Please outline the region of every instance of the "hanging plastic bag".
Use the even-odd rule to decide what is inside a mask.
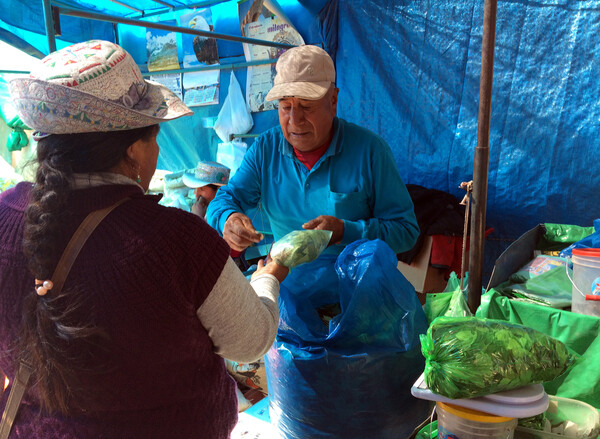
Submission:
[[[328,230],[296,230],[287,234],[275,242],[272,247],[270,253],[271,258],[276,262],[289,268],[292,268],[304,263],[312,261],[317,258],[326,247],[333,233]]]
[[[421,336],[422,352],[426,359],[425,372],[425,381],[431,391],[452,399],[470,398],[512,389],[531,384],[551,381],[569,369],[578,358],[560,341],[531,328],[507,322],[473,317],[439,317],[431,323],[426,335]]]
[[[228,94],[218,115],[213,128],[219,137],[224,142],[230,142],[232,134],[244,134],[251,130],[253,126],[253,122],[251,114],[246,104],[239,84],[233,72],[231,71],[229,89]]]
[[[239,167],[247,150],[247,144],[235,138],[233,141],[218,144],[216,161],[224,165],[230,169],[230,179],[232,178]]]
[[[436,318],[441,316],[460,317],[472,316],[467,303],[467,274],[465,274],[465,280],[462,291],[460,285],[460,281],[455,272],[451,272],[447,285],[443,292],[439,293],[430,293],[426,295],[426,301],[424,307],[425,314],[429,324]]]

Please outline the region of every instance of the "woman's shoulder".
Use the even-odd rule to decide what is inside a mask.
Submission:
[[[0,193],[0,203],[13,209],[20,211],[24,211],[28,203],[29,197],[29,193],[32,187],[32,183],[26,182],[20,182],[15,186]]]
[[[150,228],[174,240],[181,240],[188,243],[214,241],[219,239],[219,235],[213,228],[208,225],[204,219],[194,214],[175,207],[164,206],[159,204],[156,196],[151,196],[147,195],[142,197],[133,199],[131,204],[130,209],[134,215],[139,215],[141,209]]]

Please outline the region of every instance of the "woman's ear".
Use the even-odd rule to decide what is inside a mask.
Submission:
[[[131,160],[137,163],[137,159],[140,152],[140,145],[141,141],[137,140],[128,147],[126,151],[127,157]]]

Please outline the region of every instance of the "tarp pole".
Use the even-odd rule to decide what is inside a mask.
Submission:
[[[124,24],[168,31],[195,35],[250,44],[282,48],[290,48],[295,47],[294,45],[245,37],[223,34],[184,27],[166,25],[161,23],[130,19],[122,17],[105,14],[96,13],[60,7],[58,12],[62,15],[72,16],[107,22]]]
[[[56,51],[56,45],[54,29],[54,24],[52,16],[52,9],[51,5],[50,0],[42,0],[43,4],[44,15],[45,25],[48,43],[49,53]]]
[[[468,303],[470,310],[474,313],[481,303],[482,285],[482,271],[483,263],[486,207],[488,179],[489,149],[489,139],[493,77],[495,35],[497,8],[497,0],[485,0],[484,7],[484,17],[482,39],[482,57],[481,66],[477,142],[474,157],[472,208],[470,236],[470,249],[468,295]]]

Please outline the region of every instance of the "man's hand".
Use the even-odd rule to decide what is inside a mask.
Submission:
[[[340,243],[343,237],[344,233],[344,221],[335,217],[326,215],[322,215],[313,219],[302,225],[303,229],[328,230],[332,231],[332,236],[330,240],[328,246]]]
[[[251,220],[244,214],[236,212],[229,216],[225,223],[223,231],[223,237],[228,244],[233,250],[242,251],[251,245],[260,241],[263,239],[263,235],[257,232],[252,224]]]

